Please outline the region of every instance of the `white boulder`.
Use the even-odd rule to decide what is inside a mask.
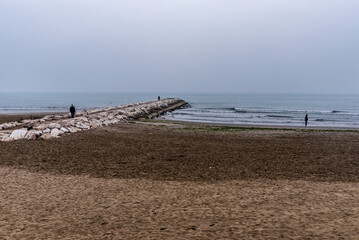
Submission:
[[[77,117],[76,120],[78,121],[87,122],[88,120],[88,118],[86,117]]]
[[[9,136],[6,137],[1,140],[5,142],[9,142],[14,141],[14,138],[13,138]]]
[[[50,123],[48,127],[51,129],[60,128],[62,127],[60,124],[56,123]]]
[[[25,137],[25,139],[31,140],[35,140],[36,139],[42,135],[42,131],[36,130],[32,130],[28,131]]]
[[[47,133],[45,134],[43,134],[40,138],[40,139],[44,139],[45,140],[53,138],[53,136],[51,134]]]
[[[23,139],[27,133],[29,131],[25,128],[21,128],[23,129],[18,129],[13,131],[10,136],[10,138],[13,138],[14,140]]]
[[[78,128],[83,129],[90,129],[91,128],[88,124],[82,123],[77,123],[74,125]]]
[[[2,124],[2,129],[6,129],[16,127],[16,126],[15,122],[9,122],[11,123],[6,123]]]
[[[68,133],[70,131],[66,128],[64,127],[61,127],[60,130],[61,131],[65,133]]]
[[[10,136],[10,134],[6,133],[1,133],[0,131],[0,141],[4,141],[2,140]]]
[[[99,124],[98,122],[94,121],[90,121],[90,123],[89,123],[91,128],[96,128],[102,125],[102,123]]]
[[[42,130],[44,130],[49,127],[49,124],[41,124],[37,126],[32,127],[35,129]]]
[[[70,133],[74,133],[78,131],[82,131],[80,129],[73,127],[69,127],[67,128]]]
[[[28,119],[23,119],[25,120],[20,120],[20,122],[25,124],[34,123],[34,120]]]
[[[39,121],[43,120],[44,121],[51,121],[53,119],[52,115],[49,115],[44,117]]]
[[[65,132],[58,130],[60,129],[55,128],[51,130],[51,136],[54,137],[58,137],[64,133]]]
[[[114,124],[119,122],[119,120],[117,119],[113,119],[111,120],[107,120],[102,123],[106,126],[109,126],[110,124]]]
[[[50,128],[46,128],[47,129],[43,130],[43,133],[50,133],[51,131],[51,129]]]
[[[116,115],[116,120],[117,118],[120,122],[121,121],[125,118],[121,115]]]

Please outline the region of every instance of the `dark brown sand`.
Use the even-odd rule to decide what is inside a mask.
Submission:
[[[266,129],[252,129],[217,126],[160,122],[134,122],[73,134],[58,139],[31,141],[0,142],[0,239],[199,239],[359,239],[359,133],[355,132]]]
[[[37,113],[17,114],[0,114],[0,124],[9,122],[18,121],[25,119],[36,119],[41,118],[47,115],[55,114],[57,114],[52,112],[50,113]]]

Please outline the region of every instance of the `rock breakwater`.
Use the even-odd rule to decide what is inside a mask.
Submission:
[[[26,139],[30,140],[55,138],[64,135],[86,130],[93,129],[103,126],[107,126],[118,123],[130,120],[134,120],[144,118],[154,118],[168,111],[171,111],[185,106],[188,103],[178,98],[168,98],[162,100],[121,105],[121,106],[108,107],[81,112],[77,113],[75,118],[70,118],[70,114],[62,114],[48,115],[40,119],[30,119],[6,123],[0,125],[0,141],[12,141],[22,139]]]

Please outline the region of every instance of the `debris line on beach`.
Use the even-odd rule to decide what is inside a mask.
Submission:
[[[142,102],[110,107],[101,108],[77,113],[75,118],[70,118],[70,114],[60,114],[48,115],[40,119],[31,119],[5,123],[0,125],[0,141],[12,141],[22,139],[34,140],[39,139],[47,139],[59,137],[63,135],[110,125],[131,120],[141,119],[142,118],[147,119],[154,118],[166,112],[174,110],[185,106],[188,103],[178,98],[167,98],[158,101]]]

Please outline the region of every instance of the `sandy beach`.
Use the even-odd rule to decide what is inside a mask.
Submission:
[[[356,130],[343,131],[307,129],[253,128],[155,121],[133,121],[76,133],[56,139],[31,141],[0,142],[0,239],[357,239],[359,234],[359,147],[359,134]],[[9,121],[7,117],[2,115],[0,121]]]

